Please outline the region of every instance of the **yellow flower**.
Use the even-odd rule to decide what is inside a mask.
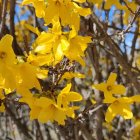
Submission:
[[[67,108],[71,101],[72,102],[78,101],[82,100],[82,97],[79,93],[75,92],[70,92],[71,87],[72,85],[70,84],[72,83],[68,84],[67,85],[60,93],[57,98],[57,105],[60,107]]]
[[[85,75],[83,74],[70,72],[65,72],[61,79],[71,79],[76,77],[77,78],[85,78]]]
[[[15,89],[16,82],[15,77],[15,65],[17,62],[16,55],[15,55],[13,50],[12,48],[12,44],[13,38],[12,36],[7,34],[8,35],[6,35],[1,39],[0,44],[0,71],[1,87],[2,85],[4,89],[5,88],[13,90]]]
[[[3,67],[6,65],[8,65],[9,66],[14,64],[17,63],[16,54],[15,56],[14,52],[12,48],[12,44],[13,38],[11,35],[8,34],[6,35],[1,39],[0,44],[0,66]]]
[[[33,66],[26,62],[25,63],[21,63],[16,66],[16,71],[15,69],[16,74],[15,76],[16,82],[16,86],[17,92],[18,92],[23,96],[25,96],[23,95],[27,93],[23,90],[30,89],[32,89],[34,87],[40,90],[41,88],[39,82],[37,78],[37,68]]]
[[[115,84],[116,78],[117,78],[117,74],[113,73],[111,73],[106,83],[102,83],[94,85],[93,84],[93,88],[103,91],[104,93],[105,98],[109,98],[108,97],[113,95],[111,94],[124,94],[126,92],[126,88],[122,85],[119,85]]]
[[[84,65],[85,63],[83,59],[82,59],[85,55],[84,56],[84,52],[87,47],[87,43],[90,43],[91,41],[91,37],[84,37],[77,35],[76,31],[73,26],[72,31],[68,32],[62,32],[60,22],[56,19],[54,19],[53,22],[53,28],[49,29],[49,31],[47,32],[41,32],[41,33],[33,44],[33,47],[34,49],[30,54],[28,58],[28,62],[34,63],[34,65],[42,66],[45,65],[55,65],[61,61],[64,57],[65,56],[71,60],[72,61],[77,61],[81,64]],[[34,56],[34,52],[38,54],[36,54]]]
[[[61,20],[62,25],[74,25],[77,31],[78,29],[79,31],[80,20],[80,16],[86,16],[90,14],[91,14],[90,8],[84,8],[80,7],[77,3],[82,3],[87,1],[85,0],[73,0],[75,1],[67,0],[47,0],[47,2],[46,2],[43,0],[24,0],[22,3],[23,5],[32,3],[35,8],[36,14],[36,15],[41,18],[42,17],[44,18],[47,25],[54,22],[52,21],[56,18]],[[74,19],[76,20],[73,20]]]
[[[45,0],[23,0],[22,5],[33,4],[33,5],[35,8],[35,10],[37,17],[41,18],[44,17],[45,13],[45,9],[46,5],[44,1]]]
[[[41,109],[41,110],[38,117],[38,120],[43,123],[50,121],[54,121],[54,120],[58,122],[60,124],[65,124],[64,120],[66,119],[66,115],[63,109],[59,108],[53,100],[43,97],[40,97],[42,98],[38,99],[36,103],[38,107],[39,106]]]
[[[36,119],[37,119],[39,114],[41,110],[41,107],[40,107],[36,105],[36,100],[37,102],[38,98],[34,97],[30,91],[25,89],[24,90],[24,94],[20,100],[19,101],[27,104],[30,108],[31,109],[30,114],[30,118],[31,120]]]
[[[53,26],[53,28],[48,30],[50,31],[48,32],[43,32],[39,35],[34,44],[34,52],[41,54],[45,54],[43,59],[47,59],[47,55],[46,58],[45,57],[46,53],[48,56],[48,53],[51,58],[48,58],[48,61],[45,61],[41,61],[43,62],[47,62],[45,63],[50,62],[48,64],[51,64],[52,62],[55,64],[56,64],[62,60],[64,56],[65,51],[67,51],[69,47],[69,43],[66,36],[61,32],[61,27],[60,22],[55,20]],[[52,58],[51,56],[53,56],[53,58]]]
[[[54,42],[55,38],[55,36],[51,33],[41,32],[41,33],[38,37],[33,45],[34,49],[35,52],[38,53],[44,54],[47,53],[51,53],[52,47],[52,43]]]
[[[48,0],[47,7],[45,11],[45,16],[44,18],[47,24],[52,23],[52,20],[56,17],[58,19],[60,18],[63,26],[64,25],[74,25],[77,31],[78,29],[79,31],[80,19],[80,15],[82,16],[86,16],[90,14],[91,12],[89,8],[83,8],[79,6],[75,2],[75,1],[71,2],[71,0]],[[77,2],[81,2],[79,3],[85,2],[85,0],[83,1],[76,1]],[[53,12],[50,12],[51,11]],[[74,19],[76,20],[73,20]]]
[[[50,99],[45,97],[42,97],[38,99],[36,98],[31,100],[32,104],[28,103],[30,104],[31,111],[30,112],[30,118],[31,120],[36,119],[37,119],[41,122],[43,123],[47,123],[49,121],[53,122],[54,121],[58,122],[59,124],[64,125],[65,123],[65,119],[66,121],[67,116],[70,117],[74,117],[74,110],[78,109],[76,108],[78,107],[70,107],[66,109],[64,108],[59,107],[54,101]],[[30,100],[27,101],[30,102]]]
[[[0,65],[0,78],[1,82],[0,83],[0,87],[4,88],[5,89],[9,89],[14,90],[16,87],[15,72],[15,67],[11,66],[13,67],[9,67],[6,65],[2,67],[2,65]]]
[[[44,54],[36,54],[36,55],[32,52],[31,52],[28,57],[27,61],[32,65],[37,66],[41,66],[48,65],[48,66],[53,64],[54,60],[53,55],[52,53]]]
[[[78,62],[82,65],[85,65],[85,63],[83,59],[84,55],[85,57],[84,51],[86,50],[87,46],[87,44],[91,42],[91,37],[87,36],[85,37],[77,35],[75,28],[73,27],[69,34],[69,41],[70,45],[68,49],[69,50],[65,52],[66,57],[67,57],[72,61],[74,60]]]
[[[82,96],[79,94],[75,92],[70,92],[71,84],[68,84],[60,93],[58,96],[57,101],[57,103],[53,100],[46,97],[43,97],[37,98],[31,94],[29,90],[23,89],[25,94],[23,96],[20,100],[20,102],[23,102],[28,104],[31,110],[30,113],[30,118],[31,120],[36,119],[38,119],[40,122],[45,123],[49,121],[53,122],[54,121],[58,122],[59,124],[64,125],[67,118],[68,117],[74,118],[75,117],[74,110],[76,110],[80,108],[76,106],[69,107],[70,102],[79,101],[82,99]]]
[[[105,116],[105,120],[108,122],[111,122],[115,116],[120,115],[125,119],[129,119],[133,118],[133,114],[130,108],[130,105],[134,102],[140,102],[140,95],[134,95],[136,96],[128,97],[117,98],[110,96],[110,97],[105,99],[104,102],[105,103],[111,103],[111,104],[108,108]]]

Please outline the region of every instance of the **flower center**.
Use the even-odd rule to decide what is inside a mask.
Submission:
[[[110,91],[112,90],[112,86],[108,85],[110,86],[107,86],[107,90]]]
[[[4,52],[0,52],[0,58],[3,59],[6,57],[6,53]]]

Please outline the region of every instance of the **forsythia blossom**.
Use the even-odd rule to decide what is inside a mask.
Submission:
[[[84,53],[87,47],[87,44],[91,42],[91,37],[87,36],[85,37],[77,35],[77,33],[74,27],[72,29],[70,32],[62,32],[60,23],[58,20],[54,20],[53,28],[50,28],[48,32],[41,32],[41,33],[38,37],[33,44],[33,50],[28,57],[28,61],[34,64],[42,66],[40,65],[55,65],[61,61],[64,57],[65,55],[69,60],[74,61],[74,60],[76,61],[83,65],[84,65],[84,62],[83,57],[85,56]],[[34,53],[37,53],[35,56]]]
[[[120,95],[125,93],[126,92],[126,88],[122,85],[119,85],[115,83],[117,76],[117,74],[113,73],[111,73],[106,83],[102,83],[94,85],[93,84],[93,88],[100,90],[104,93],[105,98],[109,98],[108,97],[113,95],[111,94],[120,94]]]
[[[112,95],[116,94],[114,95],[120,94],[120,95],[124,94],[126,90],[124,86],[115,84],[116,78],[117,78],[117,74],[113,73],[111,73],[106,83],[96,84],[98,85],[93,85],[93,88],[100,90],[104,92],[104,98],[103,102],[109,104],[110,104],[105,115],[105,119],[107,122],[111,122],[115,116],[120,115],[125,119],[129,119],[133,118],[133,114],[130,108],[130,105],[135,102],[140,102],[140,95],[136,95],[131,97],[125,97],[117,98]]]
[[[67,117],[71,117],[73,118],[75,117],[74,110],[78,109],[80,107],[74,106],[70,106],[70,102],[73,102],[82,100],[82,96],[78,93],[76,92],[72,92],[70,91],[71,87],[71,84],[68,84],[59,94],[57,98],[57,101],[54,100],[46,97],[42,97],[38,98],[34,97],[31,95],[27,97],[22,98],[21,101],[27,103],[30,107],[31,109],[30,114],[30,118],[33,119],[38,119],[40,122],[45,123],[49,121],[53,122],[54,121],[58,122],[60,124],[64,125],[67,118]]]
[[[79,31],[80,20],[80,16],[86,16],[90,14],[91,14],[91,12],[89,8],[84,8],[80,7],[77,3],[83,3],[87,1],[85,0],[73,0],[75,1],[67,0],[47,0],[47,2],[46,2],[43,0],[24,0],[22,4],[24,5],[27,4],[33,4],[33,7],[34,5],[36,11],[36,15],[39,17],[43,17],[46,23],[47,24],[48,24],[52,23],[55,18],[59,19],[60,17],[62,25],[74,25],[77,31],[78,29]],[[76,20],[73,20],[74,19]]]

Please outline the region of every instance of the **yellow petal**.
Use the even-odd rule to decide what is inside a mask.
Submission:
[[[124,97],[116,99],[121,103],[126,103],[131,104],[133,101],[131,97]]]
[[[67,99],[69,102],[74,101],[81,101],[82,99],[82,97],[79,93],[75,92],[69,92],[68,97],[67,95]]]
[[[107,122],[111,122],[116,115],[118,114],[117,107],[116,105],[112,104],[108,107],[108,108],[105,115],[105,119]]]
[[[106,83],[111,85],[115,83],[117,76],[117,74],[115,73],[111,73],[107,81],[108,82]]]
[[[80,73],[67,72],[65,73],[64,74],[61,79],[71,79],[76,77],[77,78],[85,78],[85,75]]]
[[[66,115],[64,111],[59,109],[58,108],[55,112],[54,116],[54,120],[58,122],[58,124],[65,125]]]
[[[61,107],[62,104],[64,104],[63,101],[63,97],[60,93],[57,97],[57,103],[58,107]],[[67,107],[67,104],[66,105]]]
[[[75,106],[71,107],[68,107],[65,112],[68,117],[75,118],[75,114],[74,111],[79,109],[79,107]]]
[[[35,66],[51,65],[53,63],[54,59],[53,54],[51,53],[47,54],[40,54],[36,55],[32,54],[29,55],[27,61],[31,64]]]
[[[113,94],[124,94],[126,92],[126,88],[122,85],[113,85],[113,87],[111,91]]]
[[[41,110],[41,108],[36,106],[34,106],[31,108],[30,115],[30,120],[32,120],[37,119]]]
[[[106,91],[107,87],[106,83],[102,83],[100,84],[92,85],[92,88],[100,90],[104,92]]]
[[[38,35],[39,37],[40,33],[40,32],[36,26],[36,28],[28,24],[24,24],[24,26],[32,32]]]
[[[67,51],[69,47],[70,44],[69,43],[66,37],[65,36],[61,36],[61,46],[63,51]]]
[[[52,120],[54,115],[54,111],[49,107],[47,108],[45,108],[41,110],[39,114],[38,119],[41,123],[46,123],[50,120]]]
[[[53,100],[50,99],[45,97],[43,97],[39,98],[36,102],[36,105],[40,107],[45,108],[51,105],[52,104],[54,104]]]
[[[116,98],[112,96],[113,95],[107,92],[106,93],[105,91],[104,96],[105,97],[103,101],[105,103],[112,103],[116,100],[118,100]]]
[[[58,18],[54,18],[52,22],[53,22],[53,25],[52,32],[58,35],[61,35],[62,34],[61,27],[60,23]]]
[[[1,59],[0,59],[2,63],[6,64],[11,65],[15,64],[17,62],[16,58],[16,54],[15,56],[13,49],[12,48],[13,37],[10,35],[8,34],[6,35],[1,39],[0,44],[0,53]]]
[[[94,99],[90,99],[90,100],[93,105],[97,103]]]
[[[140,95],[134,95],[136,96],[132,96],[131,99],[135,102],[140,102]]]
[[[79,14],[79,15],[84,16],[90,15],[91,13],[91,12],[90,8],[83,8],[79,6],[75,3],[73,3],[73,4],[75,8]]]
[[[72,83],[68,84],[67,85],[64,89],[63,88],[60,94],[63,93],[69,93],[70,90],[72,85],[70,84]]]
[[[133,116],[133,114],[131,110],[130,111],[130,107],[129,103],[122,103],[116,100],[116,101],[109,106],[107,110],[105,118],[107,122],[111,122],[116,115],[120,115],[125,119],[131,119]]]
[[[40,18],[44,16],[45,14],[45,4],[44,0],[24,0],[22,3],[22,5],[33,4],[33,5],[35,8],[36,15]]]
[[[130,105],[126,104],[124,105],[123,106],[123,111],[118,113],[120,114],[119,115],[123,116],[124,119],[129,119],[133,118],[133,114],[131,110],[130,109]]]
[[[50,53],[52,49],[52,43],[54,43],[54,35],[50,33],[43,32],[42,31],[40,36],[39,34],[39,36],[36,40],[34,44],[35,51],[34,49],[34,51],[38,53],[47,54],[45,53]]]
[[[85,0],[72,0],[79,3],[83,3],[87,1]]]
[[[37,77],[37,78],[42,79],[46,79],[48,76],[48,72],[50,71],[43,69],[38,69],[37,72],[38,70]]]
[[[76,30],[74,26],[72,26],[72,30],[70,31],[69,36],[70,39],[74,38],[77,34]]]

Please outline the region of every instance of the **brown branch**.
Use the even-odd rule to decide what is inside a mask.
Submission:
[[[1,22],[2,14],[2,3],[0,3],[0,20]]]
[[[84,125],[80,123],[79,126],[80,124],[80,129],[82,133],[83,138],[87,140],[95,140],[93,138]],[[101,133],[101,132],[100,131],[100,133]]]
[[[133,11],[128,5],[125,1],[126,0],[122,0],[125,5],[129,11],[133,14],[135,14]]]
[[[137,21],[136,33],[135,31],[134,37],[132,42],[131,51],[131,58],[130,62],[131,66],[132,66],[134,58],[136,46],[137,41],[138,37],[139,23]]]
[[[3,36],[5,27],[6,15],[7,7],[8,1],[6,0],[3,1],[2,12],[1,18],[0,31],[0,38]]]
[[[113,29],[114,30],[118,30],[118,32],[122,31],[122,29],[114,26],[113,25],[109,25],[106,27]],[[126,33],[130,33],[135,34],[135,32],[133,31],[129,31]],[[137,34],[140,35],[139,31]]]
[[[36,139],[39,140],[44,140],[41,130],[40,125],[38,121],[39,120],[35,120],[36,128],[37,126],[36,133]]]
[[[123,35],[127,33],[130,29],[140,14],[140,6],[136,12],[135,12],[134,16],[130,22],[126,29],[121,32],[120,35]]]
[[[16,55],[23,55],[23,53],[21,49],[18,45],[17,40],[16,42],[15,29],[14,17],[15,15],[15,1],[17,0],[10,0],[10,33],[13,37],[14,38],[13,43],[13,49]]]
[[[13,113],[11,109],[7,103],[6,101],[6,99],[4,103],[6,111],[9,115],[13,121],[14,121],[18,128],[24,135],[27,139],[28,137],[28,140],[32,140],[32,136],[31,133],[30,135],[26,126],[20,122],[20,120],[16,118],[14,113]]]
[[[114,41],[107,33],[104,29],[104,27],[102,23],[101,22],[94,13],[93,13],[91,17],[92,22],[96,24],[100,31],[102,31],[102,35],[103,33],[106,38],[105,41],[106,43],[109,47],[112,52],[116,58],[118,62],[119,62],[123,69],[127,74],[128,78],[131,80],[138,92],[140,92],[140,88],[139,84],[137,80],[137,76],[136,73],[132,72],[131,69],[130,65],[128,63],[120,52],[119,47]]]
[[[104,106],[102,105],[104,104],[96,105],[93,104],[90,106],[78,115],[76,119],[74,120],[79,120],[80,119],[86,114],[92,115],[93,113],[97,111]]]

